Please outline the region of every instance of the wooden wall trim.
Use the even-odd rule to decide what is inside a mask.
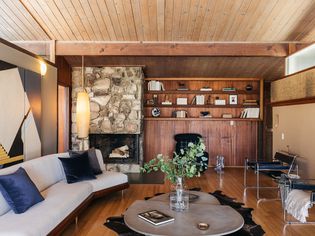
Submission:
[[[261,79],[259,78],[225,78],[221,78],[215,77],[211,78],[207,77],[200,77],[202,78],[192,77],[193,78],[187,77],[189,78],[185,77],[187,78],[145,78],[145,81],[155,80],[168,81],[183,81],[181,80],[189,81],[193,80],[200,81],[258,81]]]
[[[275,102],[271,103],[271,106],[275,107],[280,106],[284,106],[297,105],[304,104],[315,103],[315,96],[312,97],[304,98],[290,100]]]

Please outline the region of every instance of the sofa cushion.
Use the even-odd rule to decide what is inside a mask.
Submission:
[[[6,174],[10,174],[16,171],[19,167],[23,167],[40,192],[44,190],[54,184],[64,179],[65,179],[64,172],[61,164],[57,157],[66,157],[70,155],[67,153],[60,153],[58,154],[52,154],[38,158],[34,159],[6,168],[0,170],[0,175]]]
[[[36,204],[44,200],[40,193],[33,182],[29,177],[24,169],[21,166],[17,171],[11,174],[5,175],[0,175],[0,189],[4,197],[14,212],[18,214],[23,213],[31,207]]]
[[[7,202],[3,196],[1,192],[0,193],[0,216],[1,216],[11,210],[11,209]]]
[[[44,197],[45,201],[39,203],[24,213],[19,215],[15,214],[11,211],[0,217],[0,235],[25,235],[32,236],[47,235],[52,230],[61,222],[89,196],[92,192],[92,186],[86,182],[82,182],[68,185],[64,180],[55,184],[41,193]]]
[[[87,153],[89,160],[90,165],[92,169],[94,175],[97,175],[102,173],[102,171],[100,167],[100,164],[97,157],[96,153],[95,148],[91,148],[86,151],[75,151],[69,150],[70,157],[76,157],[76,156],[81,154],[85,152],[87,152]]]
[[[101,170],[104,172],[105,170],[105,166],[102,154],[100,150],[99,149],[95,149],[95,152],[99,162]]]
[[[118,172],[106,171],[99,175],[97,175],[95,180],[88,180],[87,182],[91,184],[93,187],[93,192],[94,192],[105,189],[111,187],[128,182],[128,178],[125,174]]]
[[[87,152],[85,152],[81,154],[71,158],[59,158],[63,166],[66,177],[68,183],[73,183],[85,180],[95,179],[95,177],[91,168],[89,161]]]

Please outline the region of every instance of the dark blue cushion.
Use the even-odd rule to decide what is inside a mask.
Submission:
[[[77,155],[81,155],[82,153],[87,152],[89,160],[90,165],[94,175],[97,175],[102,173],[102,171],[100,167],[96,153],[96,152],[95,148],[90,148],[89,150],[85,151],[75,151],[69,150],[69,153],[70,157],[76,157]]]
[[[19,214],[24,212],[31,207],[36,204],[44,200],[40,193],[35,185],[29,177],[25,170],[21,166],[17,171],[11,174],[5,175],[0,175],[0,188],[1,192],[8,203],[15,213]]]
[[[74,157],[68,158],[59,158],[62,163],[65,173],[67,181],[67,183],[73,183],[85,180],[88,180],[95,179],[95,177],[93,173],[93,171],[90,165],[88,156],[87,151],[83,153]]]

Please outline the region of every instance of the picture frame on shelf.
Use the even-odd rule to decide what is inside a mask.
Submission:
[[[238,95],[229,95],[229,104],[232,105],[237,105],[238,103]]]

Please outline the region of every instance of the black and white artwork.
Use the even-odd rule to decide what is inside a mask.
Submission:
[[[1,110],[0,123],[0,147],[2,150],[2,160],[8,158],[22,159],[26,160],[41,156],[41,77],[39,74],[22,68],[5,66],[7,63],[0,61],[1,66],[0,67],[0,106]]]

